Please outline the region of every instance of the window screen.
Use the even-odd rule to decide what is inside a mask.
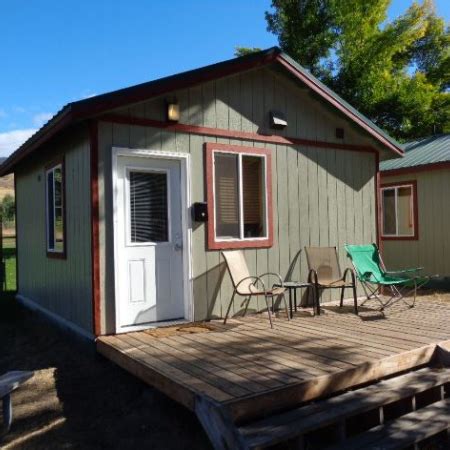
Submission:
[[[130,232],[132,243],[157,242],[164,242],[168,241],[168,213],[167,174],[156,172],[142,172],[132,171],[130,174]]]
[[[408,236],[413,234],[413,221],[412,190],[410,186],[398,188],[397,193],[398,198],[397,205],[398,235],[404,235]]]
[[[223,238],[239,238],[240,234],[239,221],[239,179],[238,158],[238,154],[229,154],[219,153],[215,155],[215,184],[216,226],[216,236]]]
[[[253,237],[261,237],[266,235],[264,215],[265,216],[264,172],[263,161],[262,157],[257,157],[244,155],[242,158],[243,196],[244,210],[244,237],[248,238]]]
[[[383,229],[385,235],[392,235],[396,234],[396,219],[395,196],[395,189],[385,189],[383,192]]]

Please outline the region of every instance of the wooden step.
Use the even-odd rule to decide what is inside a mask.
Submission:
[[[358,450],[362,449],[369,450],[390,450],[403,449],[408,446],[418,443],[449,428],[450,422],[450,399],[446,399],[405,415],[395,420],[379,426],[347,440],[342,444],[330,447],[326,450]]]
[[[254,422],[239,428],[239,433],[248,448],[261,448],[288,440],[335,423],[341,422],[348,418],[415,395],[426,390],[440,386],[450,381],[450,368],[425,368],[416,371],[371,385],[367,387],[345,393],[332,398],[309,405],[301,407]]]

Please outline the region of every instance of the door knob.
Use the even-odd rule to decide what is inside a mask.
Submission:
[[[174,244],[176,245],[174,246],[176,251],[181,251],[183,247],[182,243],[178,242]]]

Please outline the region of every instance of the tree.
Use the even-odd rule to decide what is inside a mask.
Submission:
[[[238,47],[235,47],[235,55],[236,57],[243,56],[253,53],[258,52],[262,50],[261,48],[251,47],[252,48],[236,46]]]
[[[401,140],[407,140],[431,134],[450,131],[450,28],[443,19],[437,16],[432,0],[424,0],[422,4],[414,2],[403,15],[392,21],[387,21],[387,11],[391,0],[272,0],[272,10],[265,13],[269,31],[277,35],[280,47],[355,107],[392,135]]]
[[[14,197],[10,194],[6,194],[4,198],[2,200],[0,206],[1,213],[2,215],[2,219],[3,223],[7,222],[11,222],[14,220],[15,212],[15,202]]]

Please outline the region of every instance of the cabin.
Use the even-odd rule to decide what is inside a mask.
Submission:
[[[450,240],[448,234],[448,224],[450,220],[450,207],[448,196],[450,189],[450,134],[440,134],[404,144],[405,154],[404,158],[380,162],[381,174],[382,220],[381,236],[385,263],[392,270],[403,268],[408,266],[423,267],[426,275],[439,275],[433,282],[443,287],[450,287]]]
[[[306,280],[308,274],[304,246],[337,246],[342,268],[350,266],[342,247],[346,243],[378,242],[378,212],[379,162],[403,155],[402,147],[278,48],[271,49],[68,104],[1,165],[0,176],[14,172],[17,198],[18,300],[90,339],[103,335],[141,330],[178,321],[193,322],[223,317],[233,289],[220,250],[241,248],[252,273],[276,272],[290,280]],[[255,312],[264,309],[263,303],[255,299],[250,306]]]

